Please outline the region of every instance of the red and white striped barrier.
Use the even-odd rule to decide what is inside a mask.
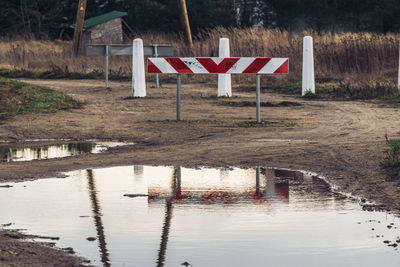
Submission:
[[[289,63],[288,58],[269,58],[247,57],[234,58],[204,57],[186,57],[184,58],[171,57],[167,58],[148,58],[148,73],[158,73],[187,74],[252,74],[287,74],[289,69]]]

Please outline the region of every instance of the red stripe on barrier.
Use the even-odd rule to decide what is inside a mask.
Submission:
[[[287,59],[274,73],[277,74],[288,74],[289,72],[289,63]]]
[[[272,58],[257,58],[241,73],[258,73],[271,59]]]
[[[148,73],[162,73],[154,64],[149,58],[148,61]]]
[[[223,60],[218,64],[217,64],[210,58],[196,58],[197,61],[210,73],[225,73],[231,69],[232,67],[240,58],[226,58]]]
[[[191,69],[179,58],[165,58],[166,61],[179,73],[193,73]]]

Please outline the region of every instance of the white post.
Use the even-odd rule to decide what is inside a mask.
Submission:
[[[218,97],[231,97],[232,95],[231,82],[231,75],[229,74],[218,74]],[[219,45],[219,57],[230,57],[229,40],[228,38],[220,38]]]
[[[305,36],[303,40],[303,59],[302,80],[302,96],[304,96],[305,95],[307,91],[312,91],[310,92],[315,93],[314,71],[313,47],[312,38],[311,36],[310,36]]]
[[[146,95],[145,69],[144,64],[144,59],[143,42],[142,40],[138,38],[133,41],[132,62],[132,93],[133,97],[145,97]]]

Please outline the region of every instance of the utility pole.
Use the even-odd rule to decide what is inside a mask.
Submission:
[[[185,32],[187,44],[189,45],[190,49],[193,49],[193,45],[191,31],[190,27],[189,22],[187,11],[186,4],[185,0],[178,0],[178,3],[180,18],[182,26]]]
[[[84,20],[85,18],[85,12],[86,8],[87,0],[79,0],[76,21],[74,30],[73,43],[73,52],[75,56],[77,56],[79,52],[80,42],[82,36]]]

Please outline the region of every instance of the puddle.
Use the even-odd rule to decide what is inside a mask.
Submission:
[[[60,247],[72,247],[79,255],[89,258],[94,265],[113,266],[179,266],[183,265],[202,266],[265,266],[267,262],[269,266],[400,266],[400,254],[395,244],[399,238],[400,219],[384,212],[367,212],[354,200],[332,192],[325,181],[309,174],[284,170],[262,169],[191,169],[174,167],[127,166],[101,169],[72,171],[63,179],[44,179],[13,184],[13,187],[1,189],[0,200],[0,224],[6,229],[26,229],[27,234],[61,238],[53,241]]]
[[[87,142],[71,143],[60,144],[44,145],[37,145],[21,146],[6,144],[8,145],[0,145],[0,158],[1,162],[20,161],[26,161],[47,159],[58,158],[73,156],[85,153],[99,153],[103,152],[112,147],[128,145],[133,143],[119,142],[100,142],[96,141],[92,142],[86,141]]]

